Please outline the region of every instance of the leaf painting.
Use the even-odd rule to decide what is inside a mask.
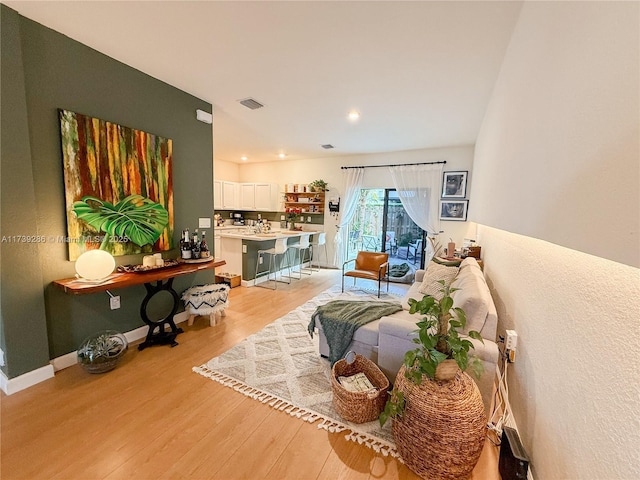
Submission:
[[[114,205],[91,196],[83,197],[82,201],[74,203],[73,210],[77,217],[100,232],[105,232],[100,248],[105,249],[114,237],[128,240],[142,247],[148,244],[153,244],[160,236],[169,220],[168,212],[159,204],[139,195],[131,195]]]
[[[74,260],[86,250],[101,248],[116,256],[170,250],[173,246],[172,140],[162,137],[70,111],[59,110],[61,133],[67,219],[67,240],[69,248],[69,259]]]

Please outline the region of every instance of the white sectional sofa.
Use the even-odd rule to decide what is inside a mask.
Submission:
[[[357,329],[349,349],[375,361],[392,383],[403,362],[405,352],[418,347],[412,340],[415,336],[416,324],[422,317],[418,314],[409,314],[408,298],[421,299],[430,285],[434,288],[433,282],[437,283],[440,265],[431,262],[427,270],[417,270],[414,282],[402,300],[403,310],[390,316],[386,316]],[[463,333],[472,330],[478,331],[484,339],[484,343],[468,337],[475,347],[469,353],[479,357],[484,367],[484,374],[478,379],[471,375],[476,382],[482,395],[487,413],[491,403],[496,367],[500,355],[496,342],[497,314],[495,306],[481,269],[475,259],[469,257],[461,263],[452,283],[459,290],[452,293],[455,307],[462,307],[467,317],[467,324]],[[321,328],[318,324],[319,350],[321,355],[329,357],[329,348]]]

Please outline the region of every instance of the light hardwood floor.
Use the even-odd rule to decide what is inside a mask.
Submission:
[[[116,369],[100,376],[88,374],[78,365],[57,372],[54,378],[11,396],[1,395],[1,478],[6,479],[288,479],[418,479],[413,473],[397,461],[344,438],[344,433],[330,433],[260,403],[191,371],[192,366],[200,365],[331,286],[340,282],[339,271],[323,270],[290,285],[279,284],[276,292],[260,288],[233,288],[230,294],[231,305],[223,322],[215,327],[208,327],[208,318],[198,318],[192,327],[180,324],[186,331],[178,336],[179,347],[155,346],[141,352],[132,346]],[[500,480],[497,468],[498,449],[488,441],[472,476],[474,480]]]

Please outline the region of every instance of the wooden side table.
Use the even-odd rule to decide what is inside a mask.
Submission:
[[[190,264],[184,263],[174,266],[162,268],[145,272],[125,273],[115,273],[109,276],[106,281],[95,283],[88,282],[75,278],[69,278],[52,282],[66,293],[76,295],[89,294],[108,291],[108,290],[144,284],[147,292],[141,304],[140,313],[142,320],[150,327],[145,340],[137,349],[142,350],[148,346],[159,344],[170,344],[172,347],[178,345],[175,339],[183,330],[175,325],[173,318],[178,308],[180,299],[172,286],[173,278],[202,270],[211,269],[225,265],[225,260],[215,259],[209,262]],[[163,291],[169,292],[173,298],[173,303],[170,314],[159,320],[151,320],[147,313],[147,307],[152,297]],[[165,331],[165,325],[169,325],[171,331]]]

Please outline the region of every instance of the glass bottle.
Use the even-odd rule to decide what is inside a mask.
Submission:
[[[187,260],[192,258],[191,242],[189,236],[189,230],[184,228],[183,233],[183,237],[180,242],[181,256],[182,260]]]
[[[192,258],[195,259],[200,259],[201,255],[200,244],[198,238],[198,234],[197,229],[196,229],[193,234],[191,246]]]
[[[206,233],[204,230],[202,233],[202,238],[200,244],[200,258],[209,258],[210,256],[210,251],[208,246],[206,242]]]

